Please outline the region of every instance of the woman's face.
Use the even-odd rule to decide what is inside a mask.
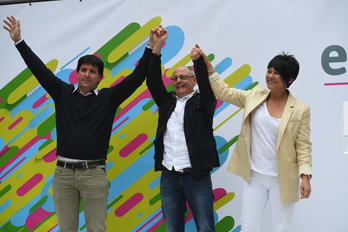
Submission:
[[[266,76],[266,83],[269,90],[285,90],[287,85],[284,82],[279,72],[278,72],[272,67],[271,67],[267,69]]]

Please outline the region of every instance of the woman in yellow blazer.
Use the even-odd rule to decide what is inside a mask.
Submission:
[[[308,198],[311,192],[310,179],[312,173],[310,131],[310,111],[309,107],[291,95],[288,88],[297,77],[299,70],[299,64],[293,56],[283,53],[274,57],[267,66],[266,79],[268,90],[262,87],[257,87],[246,91],[229,87],[219,76],[202,50],[201,54],[205,59],[208,69],[210,84],[215,94],[219,99],[245,109],[244,113],[240,135],[235,147],[228,167],[228,171],[244,178],[242,190],[242,209],[241,218],[242,232],[256,232],[260,230],[260,224],[266,201],[270,202],[272,218],[273,231],[285,232],[290,231],[291,218],[295,202],[303,198]],[[298,182],[301,177],[301,184]]]

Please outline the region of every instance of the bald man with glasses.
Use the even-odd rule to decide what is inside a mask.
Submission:
[[[160,186],[163,213],[167,232],[180,232],[185,230],[185,214],[187,201],[194,218],[198,232],[215,231],[214,224],[214,211],[213,206],[214,198],[210,173],[214,167],[218,167],[220,164],[212,128],[214,112],[216,105],[216,99],[209,84],[207,67],[203,59],[198,52],[198,47],[193,48],[190,55],[193,61],[195,68],[193,72],[189,67],[181,66],[176,68],[171,78],[173,82],[173,91],[167,91],[162,79],[160,53],[162,45],[168,35],[165,29],[161,27],[160,31],[152,33],[154,43],[148,44],[158,56],[154,56],[150,61],[147,79],[147,85],[159,109],[159,116],[155,144],[155,171],[162,171]],[[200,91],[193,89],[197,83]],[[200,64],[198,69],[196,63]]]

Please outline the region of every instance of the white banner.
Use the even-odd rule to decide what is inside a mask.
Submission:
[[[162,61],[166,71],[179,62],[193,63],[184,59],[195,44],[199,44],[204,51],[214,57],[212,61],[223,78],[244,89],[253,84],[265,86],[265,74],[268,61],[282,51],[293,53],[300,63],[300,74],[290,89],[293,95],[311,107],[311,140],[313,144],[313,166],[312,193],[310,199],[296,202],[292,230],[298,232],[316,231],[320,232],[331,231],[344,232],[348,229],[345,220],[348,213],[348,185],[344,183],[348,175],[347,162],[348,138],[344,136],[343,102],[348,101],[348,62],[347,58],[348,46],[348,0],[272,0],[256,1],[218,0],[214,1],[198,0],[153,0],[149,1],[133,0],[65,0],[0,6],[1,18],[12,15],[21,21],[22,36],[35,53],[60,76],[67,81],[75,81],[65,77],[75,69],[78,57],[84,54],[95,53],[101,54],[108,62],[105,67],[110,70],[112,75],[99,85],[104,87],[122,71],[133,68],[132,62],[139,58],[148,38],[149,28],[162,24],[169,32],[169,38],[163,52]],[[52,102],[28,71],[6,30],[0,30],[0,158],[1,197],[0,202],[0,231],[58,231],[51,193],[51,181],[55,162],[55,127],[51,118],[54,113]],[[151,100],[145,84],[121,106],[128,111],[117,118],[111,140],[112,150],[108,156],[108,176],[110,183],[109,209],[107,221],[108,231],[164,231],[159,194],[159,173],[153,171],[152,147],[157,121],[156,107]],[[222,165],[212,173],[215,202],[215,214],[217,231],[240,231],[240,218],[241,179],[226,171],[236,137],[239,133],[242,113],[238,108],[221,102],[214,119],[214,128]],[[271,220],[267,208],[261,231],[270,232]],[[195,231],[193,219],[188,216],[187,231]],[[83,213],[80,219],[81,231],[85,231]],[[131,120],[125,123],[121,123],[127,116]],[[235,80],[230,77],[234,72]]]

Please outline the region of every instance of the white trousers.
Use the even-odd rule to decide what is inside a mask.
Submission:
[[[270,176],[259,173],[255,171],[251,170],[251,177],[249,182],[243,180],[242,191],[242,201],[241,224],[241,232],[259,232],[261,223],[262,215],[268,200],[270,207],[272,223],[272,232],[290,232],[291,221],[294,207],[295,204],[281,205],[280,195],[278,181],[278,176]]]

